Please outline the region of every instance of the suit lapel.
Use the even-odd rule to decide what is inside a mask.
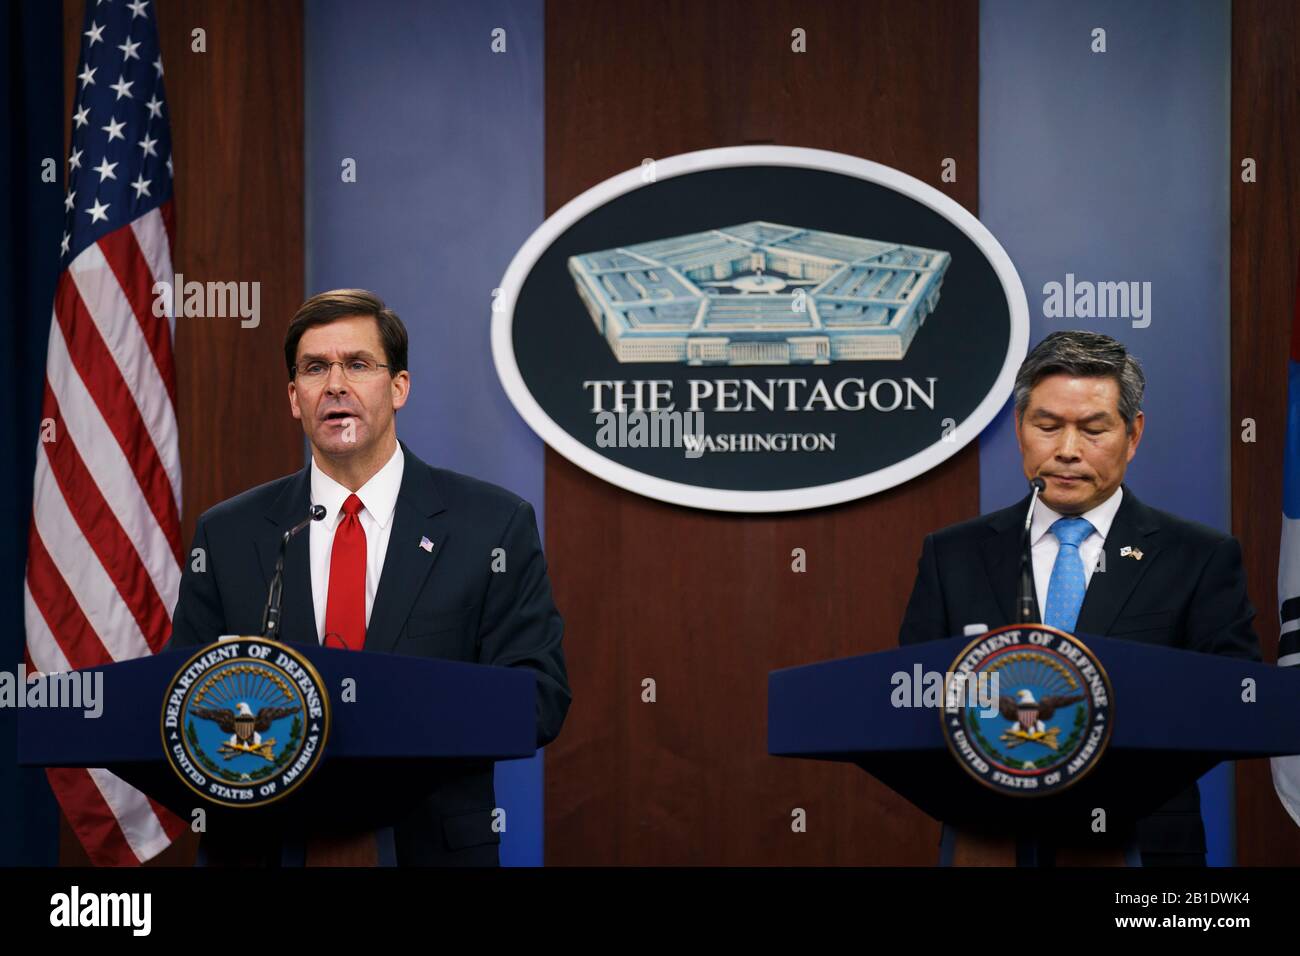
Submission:
[[[402,480],[380,580],[367,629],[364,650],[390,653],[396,646],[399,634],[424,583],[446,545],[449,520],[429,467],[402,445],[405,460]],[[431,547],[421,544],[427,539]]]
[[[309,527],[291,539],[286,552],[284,565],[280,639],[287,642],[316,644],[319,640],[316,630],[310,571]],[[265,514],[270,526],[258,539],[257,550],[265,587],[270,587],[282,534],[304,519],[311,505],[309,465],[293,476]]]
[[[1024,516],[1028,508],[1030,496],[1028,495],[1017,504],[989,517],[989,533],[982,544],[984,562],[988,579],[1006,624],[1016,623],[1016,603],[1019,595],[1021,538]]]
[[[1123,498],[1104,542],[1104,570],[1094,570],[1087,587],[1075,630],[1079,633],[1105,635],[1140,580],[1154,562],[1161,549],[1158,517],[1135,497],[1127,486],[1123,486]],[[1137,548],[1142,554],[1141,560],[1119,554],[1124,547]]]

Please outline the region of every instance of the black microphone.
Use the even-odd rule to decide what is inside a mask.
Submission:
[[[1036,475],[1030,482],[1032,489],[1032,496],[1026,515],[1021,537],[1021,570],[1019,592],[1017,603],[1018,615],[1017,623],[1034,623],[1037,616],[1034,595],[1034,586],[1030,548],[1030,539],[1032,520],[1036,502],[1040,493],[1045,489],[1045,480]]]
[[[326,512],[324,506],[317,504],[311,507],[308,517],[284,533],[281,539],[277,560],[264,611],[262,626],[263,637],[274,640],[278,638],[280,627],[283,567],[287,546],[291,538],[303,530],[313,521],[324,519]]]

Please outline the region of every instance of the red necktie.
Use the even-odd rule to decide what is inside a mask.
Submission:
[[[326,635],[336,634],[349,650],[361,650],[364,644],[366,625],[365,611],[366,597],[366,536],[358,515],[363,503],[353,494],[347,498],[342,507],[343,516],[336,529],[333,541],[329,574],[325,626]]]

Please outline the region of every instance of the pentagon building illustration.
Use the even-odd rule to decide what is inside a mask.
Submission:
[[[574,256],[567,261],[581,299],[619,362],[681,362],[693,365],[757,365],[826,364],[837,360],[902,359],[925,318],[937,307],[942,280],[952,257],[947,252],[758,221]]]

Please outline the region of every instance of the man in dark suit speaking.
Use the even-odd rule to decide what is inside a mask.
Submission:
[[[553,601],[532,506],[504,489],[424,463],[396,440],[395,415],[409,398],[408,337],[400,318],[377,297],[362,290],[335,290],[309,298],[290,322],[284,341],[290,411],[301,422],[312,451],[308,467],[216,505],[199,518],[192,547],[206,555],[200,572],[192,561],[183,573],[169,647],[198,647],[226,635],[260,635],[267,592],[282,534],[321,504],[326,515],[290,541],[285,561],[281,639],[359,650],[530,668],[537,677],[537,745],[542,747],[557,736],[571,700],[561,646],[563,625]],[[493,766],[488,761],[446,775],[415,809],[391,829],[391,850],[401,865],[497,864],[499,835],[493,826]]]
[[[1121,482],[1142,438],[1144,376],[1137,361],[1113,337],[1068,330],[1049,335],[1025,358],[1014,384],[1015,421],[1026,480],[1041,476],[1046,482],[1032,517],[1030,544],[1039,621],[1072,633],[1092,634],[1255,660],[1261,659],[1238,541],[1213,529],[1146,506]],[[1011,507],[927,535],[900,635],[902,644],[959,636],[967,624],[986,624],[990,629],[1014,623],[1020,575],[1021,534],[1031,495]],[[1144,865],[1204,865],[1205,841],[1198,790],[1195,784],[1138,824],[1137,837]]]

